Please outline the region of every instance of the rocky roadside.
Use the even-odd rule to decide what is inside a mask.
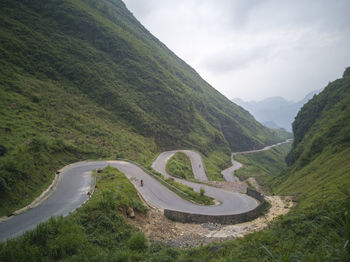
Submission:
[[[242,237],[253,232],[262,230],[267,227],[270,222],[275,218],[281,215],[284,215],[289,212],[293,205],[292,197],[270,196],[266,196],[266,200],[271,204],[271,207],[266,214],[252,221],[234,225],[223,225],[211,223],[199,224],[191,224],[175,222],[168,219],[163,215],[163,211],[158,209],[153,208],[145,215],[135,214],[134,219],[128,218],[129,222],[141,230],[154,242],[161,242],[173,247],[192,247],[215,242],[219,242]],[[247,187],[246,183],[238,181],[240,182],[211,182],[209,183],[227,190],[233,190],[237,192],[245,192]]]

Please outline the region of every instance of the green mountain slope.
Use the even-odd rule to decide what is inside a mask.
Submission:
[[[47,2],[37,1],[6,1],[2,3],[2,34],[5,38],[2,45],[2,53],[5,58],[5,68],[14,67],[18,73],[26,73],[43,80],[50,79],[61,83],[65,86],[72,86],[102,107],[107,109],[132,126],[139,133],[145,136],[154,138],[160,146],[169,147],[183,144],[191,146],[201,147],[202,151],[224,146],[239,149],[259,147],[274,140],[270,132],[254,121],[251,116],[225,98],[201,79],[199,75],[145,30],[132,16],[121,1],[51,1]]]
[[[248,165],[246,171],[254,170],[254,176],[276,195],[296,196],[296,206],[286,215],[275,220],[266,230],[252,234],[241,239],[226,243],[220,253],[229,261],[350,261],[350,138],[350,68],[347,68],[342,78],[330,83],[323,91],[308,102],[299,112],[293,125],[295,137],[291,151],[287,157],[290,166],[280,174],[276,174],[270,167],[272,161],[267,161],[271,152],[263,152],[248,156],[244,162]],[[205,249],[199,249],[196,258],[205,260]],[[266,161],[271,163],[266,165]]]
[[[191,68],[149,33],[132,15],[120,0],[63,0],[37,1],[5,0],[0,2],[0,91],[1,95],[0,112],[0,215],[10,212],[13,208],[23,206],[48,185],[54,170],[67,163],[88,158],[127,157],[144,164],[150,163],[155,153],[165,149],[184,148],[194,148],[209,157],[215,151],[226,153],[228,162],[230,151],[257,148],[281,140],[281,134],[263,127],[245,111],[228,100],[209,85]]]
[[[302,195],[315,194],[319,197],[325,193],[328,200],[331,195],[335,198],[339,197],[341,194],[337,188],[342,187],[350,188],[350,122],[350,71],[348,67],[342,78],[330,83],[322,92],[307,103],[299,112],[293,124],[293,128],[295,136],[292,150],[287,157],[288,163],[292,165],[290,171],[285,174],[280,178],[283,182],[279,188],[280,191],[289,192],[303,192]],[[322,191],[330,191],[329,194]]]
[[[224,244],[218,255],[214,258],[205,252],[211,248],[199,248],[195,252],[191,252],[191,256],[203,261],[215,261],[224,258],[228,261],[334,261],[350,261],[350,138],[350,68],[347,68],[342,78],[330,83],[323,91],[308,102],[299,112],[293,124],[293,129],[295,136],[292,149],[287,158],[290,166],[280,174],[273,172],[266,172],[262,178],[257,170],[254,175],[261,182],[276,195],[296,196],[296,205],[287,215],[277,218],[267,229]],[[269,157],[268,151],[249,156],[247,164],[251,166],[247,169],[252,169],[257,167],[266,169],[266,161]]]
[[[346,68],[342,78],[332,82],[318,95],[305,104],[298,114],[293,124],[293,129],[295,136],[292,150],[287,157],[288,162],[291,166],[280,175],[274,178],[270,184],[275,194],[293,195],[297,197],[297,206],[287,218],[281,220],[281,223],[272,230],[272,235],[278,232],[283,236],[280,240],[280,247],[288,251],[292,257],[307,261],[348,261],[350,257],[350,250],[348,245],[350,238],[350,222],[349,218],[350,210],[350,106],[350,68]]]

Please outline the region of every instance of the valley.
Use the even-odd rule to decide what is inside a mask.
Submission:
[[[331,79],[326,86],[307,87],[322,90],[300,106],[292,125],[292,133],[263,126],[245,109],[235,104],[205,81],[199,73],[154,36],[134,16],[121,0],[2,0],[0,4],[0,215],[0,261],[254,261],[350,261],[350,66],[336,79]],[[310,73],[310,78],[319,79],[317,68],[305,64]],[[276,83],[284,85],[277,71]],[[245,88],[243,84],[235,87],[237,92]],[[247,83],[258,75],[248,75]],[[274,109],[273,114],[283,110]]]

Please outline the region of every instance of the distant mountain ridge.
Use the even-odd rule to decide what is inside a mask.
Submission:
[[[288,101],[282,97],[271,97],[264,99],[260,101],[245,101],[239,98],[232,99],[233,102],[239,105],[248,111],[254,116],[256,120],[268,127],[273,128],[283,128],[291,133],[292,129],[292,123],[297,113],[304,104],[316,94],[322,91],[321,90],[316,90],[309,93],[301,100],[297,102]]]

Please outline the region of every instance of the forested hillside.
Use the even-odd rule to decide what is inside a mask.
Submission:
[[[119,0],[61,0],[39,1],[4,0],[0,2],[0,98],[0,199],[0,214],[6,214],[6,206],[23,206],[47,186],[56,169],[70,162],[86,159],[128,157],[144,164],[149,163],[156,153],[164,149],[187,148],[197,149],[209,158],[213,152],[219,151],[228,162],[230,150],[243,150],[256,148],[282,140],[281,136],[257,123],[252,116],[228,100],[209,85],[190,67],[169,50],[140,24]]]

